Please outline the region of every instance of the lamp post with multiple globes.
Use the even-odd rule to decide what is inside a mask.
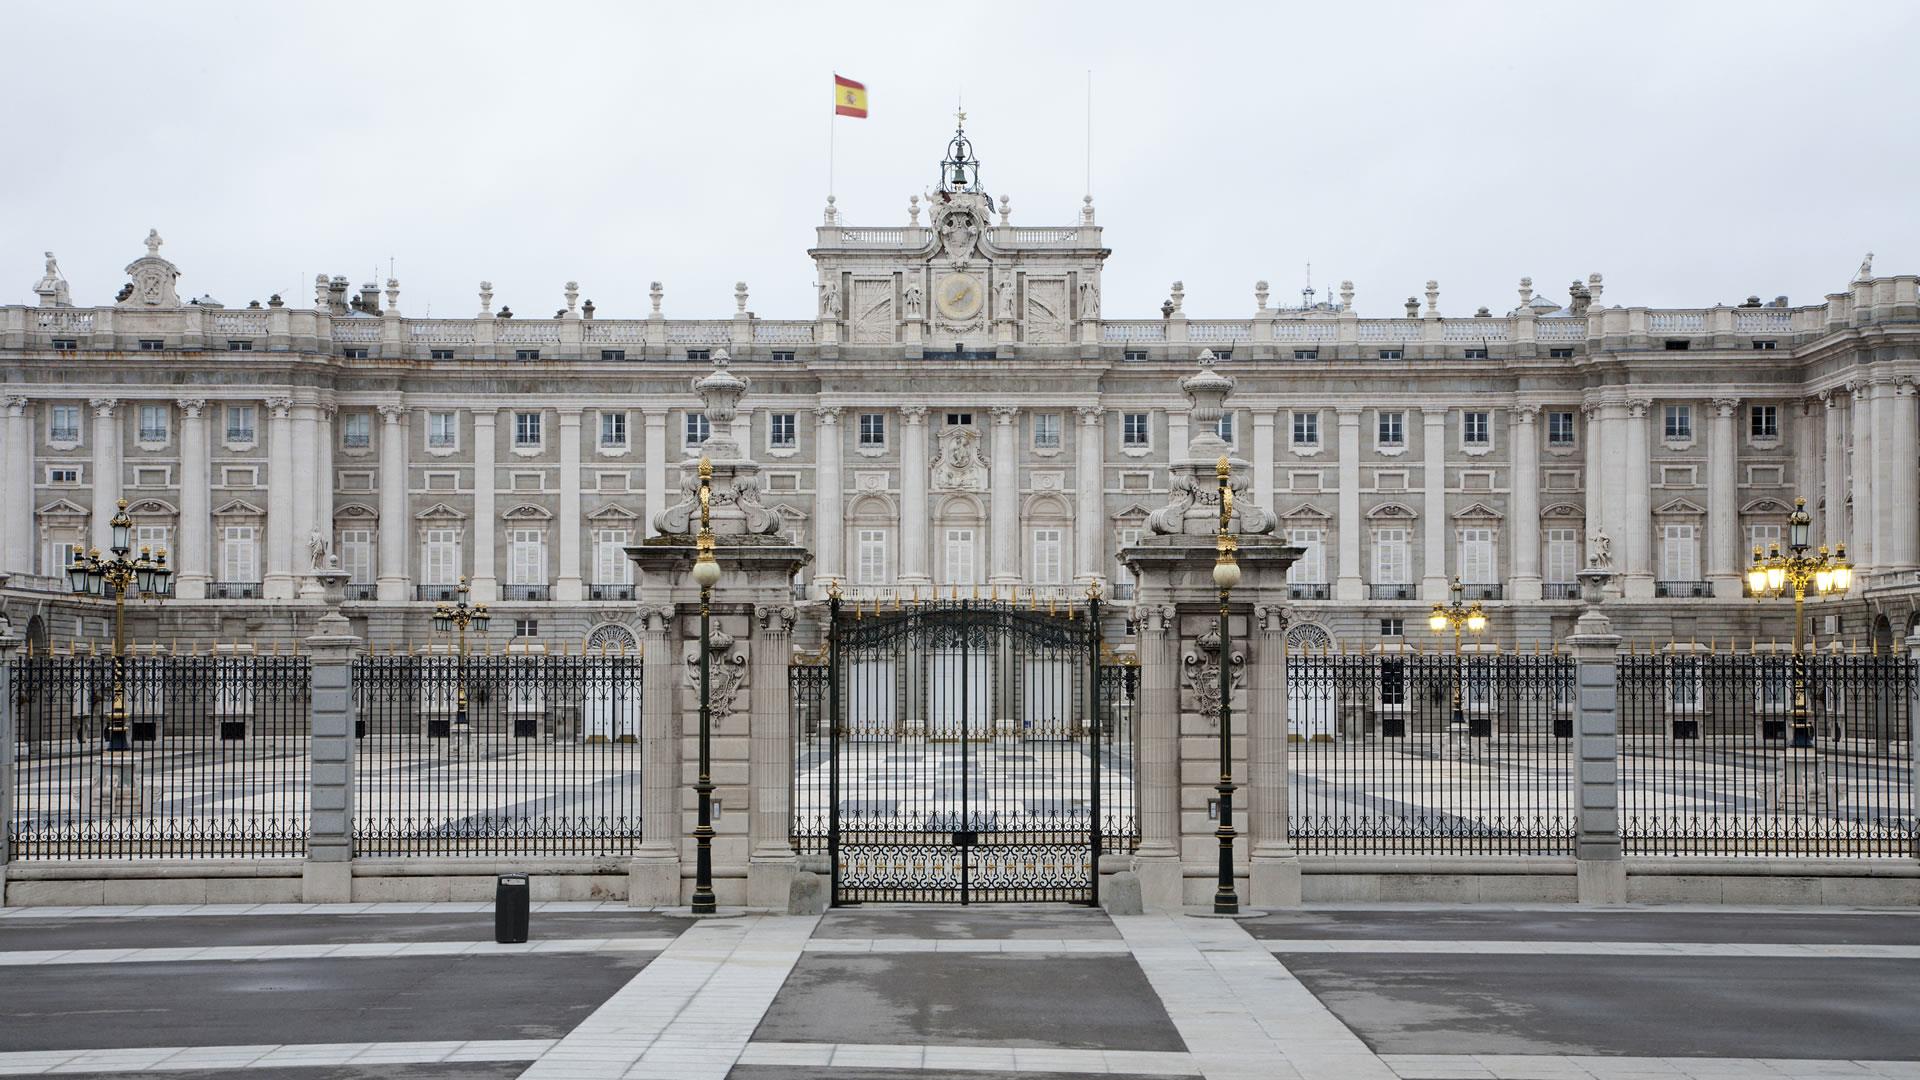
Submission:
[[[1794,631],[1792,659],[1791,746],[1813,747],[1814,731],[1807,695],[1805,660],[1805,600],[1810,586],[1815,595],[1838,595],[1850,590],[1854,571],[1846,556],[1844,542],[1838,542],[1831,553],[1825,544],[1809,555],[1811,522],[1803,497],[1795,499],[1795,508],[1788,519],[1788,547],[1784,553],[1777,540],[1766,553],[1756,544],[1747,576],[1748,590],[1757,599],[1777,598],[1791,592],[1794,603]]]
[[[1457,725],[1464,721],[1460,667],[1462,630],[1477,636],[1487,628],[1488,618],[1478,599],[1469,605],[1464,602],[1464,587],[1457,577],[1451,585],[1449,604],[1435,603],[1429,617],[1429,629],[1436,634],[1443,634],[1449,629],[1453,631],[1455,660],[1451,692],[1451,707],[1450,722]]]
[[[477,634],[485,634],[490,623],[490,615],[485,604],[469,605],[470,589],[467,578],[461,575],[455,591],[456,600],[452,603],[442,603],[437,607],[433,617],[434,629],[441,633],[457,632],[458,656],[456,710],[451,734],[463,740],[470,735],[468,691],[465,680],[465,665],[468,649],[466,633],[470,625]]]
[[[110,710],[102,734],[103,748],[109,755],[103,763],[105,785],[100,794],[108,801],[131,801],[135,795],[135,780],[130,752],[132,740],[127,701],[125,662],[126,649],[125,602],[130,591],[158,600],[171,595],[173,571],[168,567],[165,549],[155,552],[143,547],[132,559],[132,522],[124,498],[110,522],[110,554],[104,557],[97,548],[77,553],[67,571],[69,587],[73,594],[101,598],[111,595],[115,605],[111,652],[112,678]]]

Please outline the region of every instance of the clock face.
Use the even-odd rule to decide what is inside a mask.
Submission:
[[[949,319],[960,320],[971,319],[982,310],[984,298],[983,290],[976,278],[963,274],[950,274],[940,279],[936,286],[936,301],[941,313]]]

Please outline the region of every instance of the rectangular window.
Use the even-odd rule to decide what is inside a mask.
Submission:
[[[253,444],[256,440],[255,409],[250,405],[229,405],[224,408],[226,423],[226,442],[234,444]]]
[[[515,349],[515,359],[521,361],[532,361],[540,359],[540,350],[536,349]]]
[[[974,583],[976,579],[975,542],[975,530],[968,528],[950,528],[945,530],[943,555],[944,569],[944,583],[952,585]]]
[[[1127,349],[1123,351],[1123,361],[1132,362],[1143,362],[1149,360],[1149,354],[1147,350],[1141,349]]]
[[[248,352],[253,351],[253,344],[251,340],[227,340],[227,350],[233,352]]]
[[[884,583],[887,579],[888,546],[886,529],[859,529],[856,535],[856,584],[875,585]]]
[[[876,413],[861,413],[858,419],[858,444],[863,447],[884,447],[886,443],[886,430],[885,415]]]
[[[1306,361],[1317,360],[1318,354],[1317,349],[1295,349],[1293,353],[1293,359]]]
[[[1684,339],[1666,339],[1664,342],[1664,351],[1688,351],[1690,348],[1690,340]]]
[[[1400,617],[1392,617],[1390,618],[1382,618],[1379,623],[1381,637],[1404,637],[1404,619]]]
[[[1473,360],[1481,360],[1488,359],[1488,350],[1484,347],[1469,347],[1464,350],[1464,359]]]
[[[162,351],[165,347],[165,343],[163,339],[139,339],[139,347],[140,351]]]
[[[1381,411],[1377,417],[1377,445],[1383,447],[1396,448],[1405,446],[1405,428],[1404,413],[1397,411]]]
[[[1390,349],[1382,349],[1378,351],[1378,358],[1382,360],[1402,360],[1404,357],[1404,349],[1392,348]]]
[[[1699,580],[1697,537],[1697,527],[1692,524],[1664,524],[1661,529],[1662,541],[1660,579],[1672,582],[1691,582]]]
[[[429,349],[429,356],[430,360],[453,360],[455,357],[453,349]]]
[[[1664,409],[1664,438],[1670,441],[1689,441],[1693,437],[1690,405],[1666,405]]]
[[[545,535],[543,530],[525,529],[508,530],[509,563],[508,570],[508,585],[543,585],[547,583]]]
[[[421,584],[432,586],[455,586],[460,570],[459,531],[454,529],[429,529],[424,532],[423,539]]]
[[[1498,580],[1496,574],[1494,532],[1491,528],[1466,528],[1461,530],[1460,539],[1459,561],[1461,581],[1466,584],[1495,584]]]
[[[948,412],[946,416],[945,424],[949,427],[964,426],[972,426],[974,421],[973,414],[969,412]]]
[[[369,359],[369,350],[363,347],[347,347],[342,350],[342,358],[351,359]]]
[[[1757,439],[1774,439],[1779,437],[1777,405],[1755,405],[1750,407],[1750,429],[1751,437]]]
[[[684,439],[686,447],[694,447],[704,444],[711,437],[711,425],[704,413],[687,413],[684,422]]]
[[[1580,544],[1577,530],[1566,528],[1550,528],[1545,531],[1545,582],[1552,584],[1573,584],[1580,564]]]
[[[1234,413],[1225,411],[1219,419],[1216,426],[1216,432],[1219,438],[1229,443],[1234,441]]]
[[[72,466],[51,466],[48,471],[48,483],[54,485],[64,485],[79,484],[81,480],[81,470],[78,465]]]
[[[1032,539],[1032,583],[1052,585],[1064,583],[1063,563],[1063,529],[1034,529]]]
[[[1218,361],[1231,361],[1233,354],[1231,349],[1218,348],[1213,350],[1215,357]]]
[[[1146,447],[1150,445],[1149,413],[1125,413],[1122,418],[1123,446],[1130,447]]]
[[[77,339],[71,338],[52,338],[50,342],[50,347],[55,350],[60,351],[73,351],[78,349]]]
[[[142,404],[139,409],[138,441],[144,443],[166,443],[168,436],[170,412],[168,405]]]
[[[227,526],[222,529],[221,552],[221,581],[244,583],[260,581],[257,552],[257,535],[255,526]]]
[[[711,361],[711,348],[690,348],[686,350],[687,359],[690,361]]]
[[[1058,449],[1061,445],[1061,418],[1060,414],[1043,413],[1033,415],[1033,445],[1035,449]]]
[[[1753,340],[1752,345],[1753,349],[1759,351],[1772,351],[1777,349],[1777,341],[1769,339],[1762,340]]]
[[[49,412],[49,440],[53,442],[78,443],[80,439],[80,410],[78,405],[53,405]]]
[[[777,363],[790,363],[795,361],[796,353],[792,350],[773,350],[770,354],[770,361]]]
[[[173,553],[170,539],[171,529],[167,525],[141,524],[135,526],[131,533],[131,549],[136,556],[143,553],[151,555],[163,552]]]
[[[452,412],[430,412],[428,416],[428,447],[433,448],[454,448],[458,442],[458,431],[457,414]]]
[[[603,361],[623,361],[627,358],[625,350],[615,349],[606,349],[600,351],[600,359]]]
[[[1139,543],[1143,535],[1143,529],[1138,527],[1128,527],[1115,530],[1116,542],[1116,559],[1119,553]],[[1119,586],[1123,587],[1124,593],[1116,593],[1116,599],[1130,599],[1138,582],[1131,568],[1121,563],[1114,579]]]
[[[515,447],[526,448],[536,448],[541,446],[543,441],[542,414],[538,412],[515,412],[514,417]]]
[[[612,449],[625,449],[628,445],[627,413],[622,412],[602,412],[600,416],[600,447]]]
[[[797,447],[797,413],[775,413],[770,415],[769,446],[776,449],[791,449]]]
[[[595,583],[605,585],[629,585],[633,583],[633,562],[627,555],[625,550],[629,542],[629,531],[622,529],[601,529],[594,532]]]
[[[519,638],[537,638],[539,634],[539,625],[537,619],[529,619],[521,618],[514,621],[514,637]]]
[[[362,529],[341,530],[338,536],[338,548],[341,558],[341,568],[349,574],[349,584],[366,585],[376,583],[375,560],[376,543],[374,530]]]
[[[1574,349],[1570,347],[1557,347],[1549,349],[1549,359],[1572,359],[1574,356]]]
[[[1547,413],[1548,442],[1550,446],[1572,446],[1575,441],[1574,414],[1570,412],[1557,412]]]
[[[1489,414],[1484,411],[1463,411],[1462,416],[1462,436],[1463,446],[1486,446],[1490,444],[1490,431]]]
[[[79,549],[78,545],[71,541],[51,541],[47,546],[44,564],[41,571],[44,576],[58,577],[66,573]]]
[[[371,426],[369,414],[353,413],[342,418],[342,446],[349,448],[365,448],[371,445]]]
[[[1411,575],[1408,530],[1404,528],[1382,528],[1375,531],[1373,540],[1374,562],[1374,584],[1397,585],[1410,584]]]
[[[1288,544],[1302,548],[1303,552],[1287,571],[1288,584],[1324,584],[1326,580],[1324,549],[1325,530],[1320,528],[1300,528],[1287,530]]]
[[[1293,412],[1292,417],[1292,444],[1297,447],[1317,447],[1320,443],[1318,423],[1320,415],[1316,412]]]

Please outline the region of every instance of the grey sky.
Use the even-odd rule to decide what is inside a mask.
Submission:
[[[1085,72],[1094,70],[1093,193],[1109,246],[1105,315],[1150,318],[1177,277],[1194,316],[1248,314],[1255,279],[1271,280],[1278,302],[1295,302],[1309,259],[1317,286],[1352,278],[1362,313],[1385,316],[1436,277],[1444,313],[1511,309],[1522,274],[1560,302],[1571,277],[1605,273],[1605,303],[1689,306],[1785,293],[1801,304],[1843,287],[1868,249],[1882,273],[1920,271],[1911,59],[1920,38],[1920,3],[1885,3],[1173,4],[519,4],[94,4],[12,4],[3,85],[13,106],[12,158],[0,179],[0,297],[29,303],[43,248],[56,251],[81,303],[108,303],[151,226],[183,269],[182,292],[240,305],[278,290],[305,306],[315,272],[347,274],[357,286],[396,258],[405,314],[472,315],[481,278],[522,316],[551,315],[569,278],[609,317],[644,314],[648,281],[663,280],[669,317],[724,317],[743,278],[762,317],[806,318],[814,311],[808,247],[826,194],[828,124],[836,122],[838,203],[851,224],[904,224],[908,196],[931,188],[961,91],[989,191],[1011,196],[1016,224],[1070,223],[1085,187]],[[830,121],[834,70],[870,86],[872,119]]]

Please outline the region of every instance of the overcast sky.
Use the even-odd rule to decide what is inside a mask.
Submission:
[[[1093,71],[1092,191],[1109,248],[1104,314],[1152,318],[1172,279],[1183,279],[1192,316],[1246,316],[1257,278],[1294,303],[1310,261],[1316,286],[1353,279],[1361,313],[1388,316],[1434,277],[1445,314],[1513,308],[1521,275],[1562,303],[1571,278],[1602,271],[1606,303],[1693,306],[1787,293],[1797,305],[1844,287],[1869,249],[1880,273],[1920,272],[1919,151],[1911,70],[1920,31],[1920,3],[1601,3],[995,3],[355,4],[62,3],[9,4],[3,86],[13,115],[0,198],[0,298],[30,304],[44,249],[55,250],[81,304],[109,303],[150,226],[161,231],[187,297],[209,293],[233,307],[278,291],[307,306],[316,272],[384,280],[393,258],[406,315],[473,315],[482,278],[520,315],[550,315],[573,278],[605,317],[644,315],[648,281],[663,281],[670,318],[730,315],[734,281],[744,279],[763,318],[811,317],[814,273],[806,254],[827,193],[829,124],[837,125],[836,196],[850,224],[905,224],[908,195],[931,189],[960,94],[989,191],[1011,196],[1015,224],[1069,224],[1087,187],[1086,78]],[[833,71],[869,85],[871,119],[830,119]]]

